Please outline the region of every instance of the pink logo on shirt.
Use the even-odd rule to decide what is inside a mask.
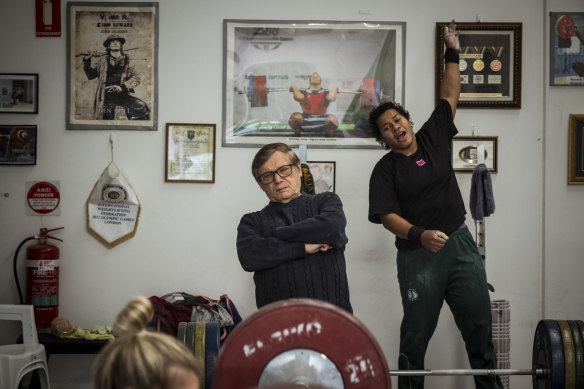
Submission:
[[[419,159],[421,160],[416,161],[416,164],[421,167],[422,166],[426,164],[426,163],[423,159]]]

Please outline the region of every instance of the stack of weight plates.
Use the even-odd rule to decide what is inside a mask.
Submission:
[[[199,360],[203,373],[200,378],[200,389],[212,389],[212,380],[215,366],[218,356],[220,341],[220,332],[219,323],[215,322],[179,322],[177,337],[180,342],[186,345],[189,350],[194,353],[195,357]]]
[[[510,303],[505,300],[493,300],[491,303],[492,325],[492,336],[497,362],[497,369],[510,369]],[[501,381],[505,389],[509,389],[509,376],[500,376]]]

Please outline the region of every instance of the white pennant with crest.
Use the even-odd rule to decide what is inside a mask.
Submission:
[[[106,246],[111,248],[133,237],[136,231],[141,207],[138,199],[132,187],[117,167],[113,161],[108,165],[95,185],[87,200],[87,227],[89,232]]]

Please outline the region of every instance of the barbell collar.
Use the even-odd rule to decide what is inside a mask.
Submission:
[[[494,375],[498,376],[505,375],[503,376],[512,375],[535,375],[539,377],[544,376],[546,373],[544,369],[443,369],[441,370],[390,370],[390,375],[393,376],[479,376]]]

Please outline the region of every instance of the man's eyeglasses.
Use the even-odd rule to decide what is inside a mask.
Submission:
[[[291,175],[294,164],[287,164],[289,165],[284,165],[275,170],[264,173],[259,176],[259,180],[262,184],[266,185],[271,183],[275,180],[275,175],[278,174],[282,179]]]

